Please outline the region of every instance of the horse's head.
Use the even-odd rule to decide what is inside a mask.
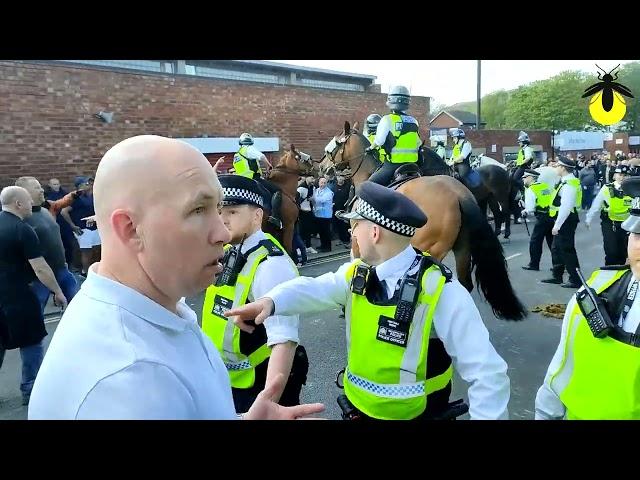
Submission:
[[[305,176],[310,173],[314,165],[312,156],[301,151],[296,150],[294,144],[290,144],[290,147],[280,158],[274,169],[297,174],[300,176]]]
[[[365,154],[365,150],[369,145],[369,141],[358,131],[358,123],[356,122],[352,128],[349,122],[345,121],[344,128],[342,132],[334,137],[324,149],[325,152],[323,164],[327,169],[327,161],[332,163],[336,170],[343,170],[350,167],[353,172],[360,165]]]

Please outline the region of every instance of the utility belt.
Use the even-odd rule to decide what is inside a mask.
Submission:
[[[468,412],[469,407],[462,398],[448,404],[447,407],[437,412],[426,412],[411,420],[415,421],[432,420],[454,420]],[[368,416],[355,407],[349,400],[346,395],[342,394],[337,397],[337,402],[342,412],[342,420],[356,421],[377,420]]]

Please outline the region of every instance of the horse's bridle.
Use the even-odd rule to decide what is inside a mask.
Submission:
[[[275,170],[292,175],[302,176],[303,172],[299,169],[295,170],[284,165],[277,165],[272,168],[272,170]],[[309,163],[312,168],[313,166],[313,160],[311,156],[306,154],[307,158],[306,159],[302,157],[301,153],[296,151],[295,155],[295,159],[300,165],[300,160],[303,163]]]
[[[333,164],[335,169],[335,160],[334,160],[338,153],[342,153],[342,159],[341,164],[350,165],[350,161],[360,158],[360,161],[356,169],[351,174],[347,175],[341,174],[347,179],[352,179],[361,167],[367,154],[374,155],[374,152],[366,150],[361,154],[350,159],[346,160],[344,156],[344,151],[348,140],[352,135],[358,132],[352,129],[349,133],[340,138],[334,137],[333,140],[336,144],[336,147],[330,152],[325,151],[325,153],[320,161],[321,162],[327,156]]]

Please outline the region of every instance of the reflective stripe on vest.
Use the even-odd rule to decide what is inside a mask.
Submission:
[[[244,145],[239,150],[234,156],[233,162],[233,166],[235,170],[235,174],[250,178],[253,178],[255,173],[262,175],[262,170],[258,160],[256,160],[257,167],[257,171],[252,170],[249,163],[249,159],[247,154],[248,146]]]
[[[411,116],[394,114],[389,115],[391,123],[390,133],[395,138],[396,142],[391,150],[389,162],[393,163],[414,163],[418,161],[418,148],[419,140],[417,120]],[[402,133],[403,128],[406,128],[406,125],[415,125],[415,131],[410,131]]]
[[[640,419],[640,349],[618,341],[610,337],[598,339],[593,336],[573,297],[567,308],[571,308],[571,315],[568,321],[567,334],[563,349],[563,357],[559,369],[551,376],[550,387],[559,397],[566,408],[566,419]],[[599,294],[620,280],[629,270],[596,270],[587,282]]]
[[[579,180],[574,177],[559,183],[556,187],[552,195],[551,202],[549,209],[549,216],[553,218],[556,216],[559,210],[559,205],[554,205],[555,200],[559,193],[563,185],[568,185],[576,190],[576,195],[574,208],[571,210],[577,214],[581,206],[582,200],[582,189]]]
[[[467,143],[466,139],[463,139],[462,142],[456,143],[453,148],[452,153],[451,159],[454,159],[460,156],[462,151],[462,148],[465,143]],[[469,154],[468,157],[463,159],[455,163],[459,163],[463,162],[468,159],[468,158],[472,154]]]
[[[378,148],[379,154],[379,160],[383,162],[388,160],[388,156],[383,146]],[[367,137],[371,145],[373,145],[376,135],[375,133],[371,133]]]
[[[255,368],[270,357],[271,350],[266,343],[247,356],[240,351],[240,336],[245,334],[234,323],[222,315],[224,312],[216,309],[216,296],[231,301],[233,309],[246,303],[258,266],[267,257],[269,252],[263,245],[249,255],[246,263],[237,278],[236,284],[232,286],[227,285],[220,287],[212,285],[207,288],[204,301],[202,315],[202,330],[215,344],[229,372],[231,384],[234,388],[250,388],[255,383]],[[284,249],[275,238],[268,234],[264,235],[284,252]],[[294,272],[298,272],[296,266],[291,262]]]
[[[409,331],[406,347],[384,342],[376,339],[380,314],[394,319],[396,306],[375,305],[369,302],[365,296],[349,293],[345,310],[347,328],[348,362],[344,379],[345,393],[354,406],[370,417],[382,419],[412,419],[423,413],[427,406],[427,395],[446,387],[451,380],[453,371],[451,366],[443,373],[432,378],[426,379],[429,339],[435,337],[432,325],[433,316],[445,281],[438,267],[432,266],[425,271],[421,280],[421,289]],[[346,271],[345,278],[349,284],[359,260],[355,260]]]
[[[603,185],[603,191],[604,201],[602,206],[602,210],[608,213],[608,218],[612,221],[621,222],[625,220],[629,217],[632,200],[632,197],[625,195],[621,198],[615,196],[615,187],[613,183]]]
[[[535,196],[536,202],[535,208],[536,212],[547,212],[551,203],[553,191],[548,184],[541,182],[536,182],[528,186]]]

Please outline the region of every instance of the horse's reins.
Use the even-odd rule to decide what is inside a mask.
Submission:
[[[347,175],[341,175],[348,179],[352,179],[356,174],[362,166],[365,158],[367,154],[372,154],[372,152],[365,150],[363,153],[348,160],[345,160],[344,156],[344,152],[348,139],[352,136],[353,132],[351,132],[345,138],[343,142],[338,145],[342,147],[342,151],[343,157],[341,163],[350,164],[351,161],[356,159],[361,158],[360,162],[355,170],[351,174]],[[336,155],[330,154],[330,158],[333,163],[335,156]],[[326,157],[326,151],[325,154]]]

